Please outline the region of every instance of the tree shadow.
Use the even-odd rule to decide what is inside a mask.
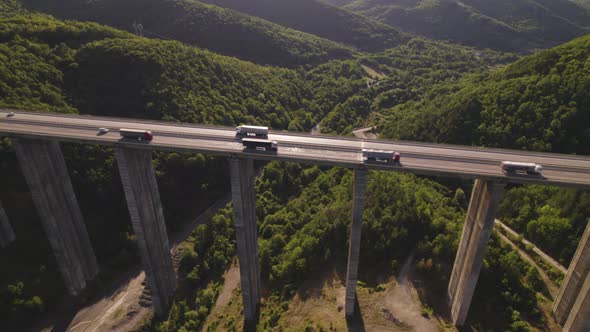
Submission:
[[[355,299],[354,312],[352,316],[346,316],[347,327],[349,332],[364,332],[365,330],[364,320],[363,320],[361,311],[360,306],[358,300],[358,296],[356,296]]]

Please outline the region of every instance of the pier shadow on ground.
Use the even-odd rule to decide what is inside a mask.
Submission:
[[[351,316],[346,316],[347,327],[349,332],[364,332],[365,330],[365,326],[360,306],[358,300],[358,296],[356,296],[355,301],[354,310],[354,314]]]

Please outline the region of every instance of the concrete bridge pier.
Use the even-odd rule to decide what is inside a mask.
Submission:
[[[11,139],[27,183],[31,191],[33,200],[52,248],[67,289],[71,295],[78,295],[86,286],[86,281],[93,279],[98,274],[98,266],[83,219],[74,192],[60,147],[57,142],[26,139]]]
[[[0,248],[6,247],[15,240],[15,235],[1,202],[0,203]]]
[[[251,323],[257,321],[260,301],[260,277],[258,257],[258,236],[255,205],[256,199],[254,187],[255,181],[255,176],[253,160],[249,159],[242,159],[230,158],[231,189],[235,218],[235,224],[237,247],[237,252],[240,270],[240,278],[244,308],[244,318],[247,323]]]
[[[154,170],[152,163],[151,151],[116,147],[115,154],[131,219],[148,285],[152,294],[152,300],[156,314],[161,315],[167,314],[177,283],[172,261],[163,212]]]
[[[448,288],[448,294],[451,312],[451,317],[454,324],[460,326],[465,322],[482,265],[485,251],[493,226],[496,213],[503,190],[504,184],[477,179],[474,185],[465,221]]]
[[[349,254],[348,259],[346,283],[345,312],[345,316],[353,317],[356,299],[356,286],[357,282],[362,226],[362,219],[365,193],[368,171],[365,169],[356,169],[354,176],[353,198],[352,221],[350,235]]]
[[[563,326],[563,331],[567,332],[590,331],[590,222],[589,222],[581,239],[563,282],[558,295],[553,306],[553,314],[557,322]]]

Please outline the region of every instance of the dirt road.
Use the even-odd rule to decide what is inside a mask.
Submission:
[[[498,231],[497,233],[502,241],[510,245],[513,249],[517,251],[522,258],[533,266],[537,269],[551,297],[551,300],[554,300],[557,295],[559,291],[558,286],[554,284],[544,270],[538,266],[532,257],[522,250],[508,238]]]
[[[148,303],[139,299],[145,297],[144,290],[145,273],[139,267],[107,289],[97,301],[79,310],[69,324],[66,331],[81,332],[111,331],[120,332],[131,330],[150,314],[152,310]],[[177,257],[177,248],[191,233],[194,228],[200,224],[205,222],[232,199],[229,193],[216,202],[179,232],[170,236],[171,250],[173,257]]]
[[[567,269],[532,243],[524,238],[522,241],[525,245],[532,247],[534,252],[542,258],[547,264],[551,265],[565,274],[567,273]],[[500,221],[501,220],[496,219],[494,224],[498,225],[515,237],[520,235]]]
[[[372,127],[368,127],[366,128],[362,128],[354,130],[353,133],[357,138],[371,139],[375,139],[378,137],[377,136],[374,132],[373,134],[373,129]]]
[[[236,258],[228,269],[224,274],[224,282],[223,287],[207,319],[203,325],[202,331],[207,331],[212,322],[214,321],[218,313],[222,312],[224,308],[228,305],[233,295],[235,289],[239,287],[240,279],[240,272],[238,263]]]
[[[145,278],[145,273],[142,271],[136,274],[131,275],[129,279],[122,279],[119,284],[120,286],[106,293],[99,301],[80,310],[68,326],[67,331],[84,332],[107,331],[128,331],[149,314],[152,309],[138,305],[138,301],[144,289],[142,283]]]

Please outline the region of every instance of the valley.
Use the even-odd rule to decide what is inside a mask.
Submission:
[[[492,1],[488,0],[321,0],[178,0],[69,0],[65,1],[7,0],[0,3],[0,107],[33,111],[117,117],[222,126],[257,125],[272,129],[328,135],[356,135],[366,140],[389,139],[584,155],[590,155],[590,8],[585,1],[545,0]],[[255,163],[260,172],[255,183],[257,246],[262,295],[257,331],[561,331],[552,315],[551,300],[565,275],[538,261],[503,232],[491,235],[465,326],[456,329],[448,312],[447,289],[474,183],[465,179],[375,171],[368,172],[364,206],[357,294],[360,315],[347,320],[344,314],[346,271],[355,177],[351,169],[273,161]],[[60,145],[101,272],[95,283],[76,299],[79,308],[96,310],[65,323],[73,331],[242,331],[244,327],[234,212],[227,194],[230,190],[229,165],[225,158],[186,152],[152,152],[152,157],[168,235],[183,233],[176,252],[178,287],[167,315],[156,317],[144,306],[127,320],[123,308],[139,308],[141,280],[131,277],[131,291],[125,294],[126,280],[112,298],[102,299],[105,285],[115,284],[131,268],[140,274],[138,243],[131,224],[115,156],[111,147],[65,143]],[[3,272],[0,278],[0,329],[10,331],[33,329],[69,298],[10,138],[0,137],[0,198],[17,239],[0,250]],[[499,203],[497,218],[564,267],[570,265],[590,217],[590,192],[550,186],[508,184]],[[217,201],[221,203],[195,223],[190,221]],[[545,283],[550,279],[555,284],[548,292]]]

